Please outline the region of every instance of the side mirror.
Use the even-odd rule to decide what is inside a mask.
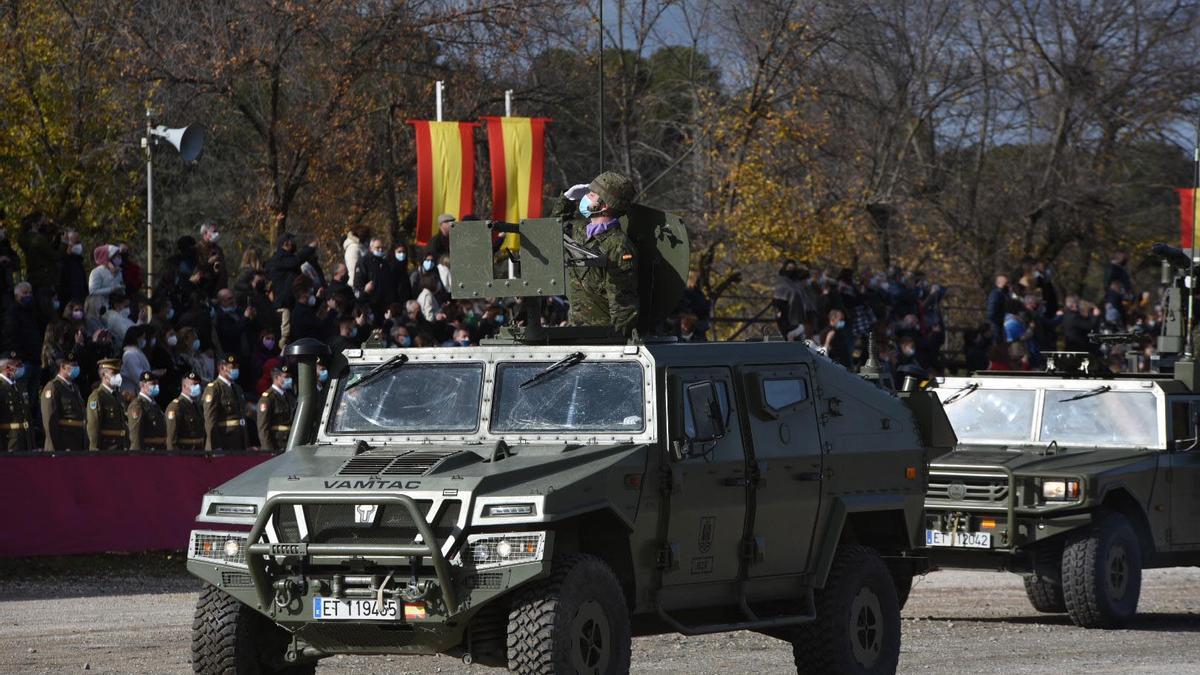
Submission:
[[[712,442],[723,438],[726,434],[725,422],[718,399],[716,387],[711,381],[690,383],[686,389],[686,398],[694,425],[694,431],[687,439],[694,443],[701,443]]]

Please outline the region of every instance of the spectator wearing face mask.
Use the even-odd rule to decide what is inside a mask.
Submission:
[[[450,340],[446,342],[441,346],[448,347],[467,347],[471,345],[470,333],[468,329],[464,327],[456,327]]]
[[[255,317],[254,309],[250,307],[243,309],[239,307],[232,291],[226,288],[219,291],[217,295],[216,320],[216,331],[222,354],[237,354],[240,360],[244,358],[247,351],[244,347],[244,342],[249,336],[258,334],[259,327]]]
[[[392,260],[395,267],[395,275],[397,283],[396,290],[396,301],[402,303],[414,298],[409,262],[409,255],[407,245],[398,242],[393,248]]]
[[[357,263],[357,269],[354,275],[354,289],[359,301],[368,304],[376,315],[382,316],[389,305],[396,301],[398,288],[397,275],[398,269],[392,260],[388,260],[388,250],[382,238],[371,238],[369,253],[363,256]]]
[[[818,337],[817,342],[824,348],[827,355],[834,361],[848,368],[852,365],[852,349],[853,341],[851,333],[846,324],[844,312],[839,309],[831,309],[828,314],[828,325]]]
[[[212,288],[220,289],[227,287],[229,278],[223,249],[218,243],[220,236],[219,227],[215,221],[205,221],[199,228],[200,239],[196,245],[196,255],[199,265]]]
[[[64,235],[64,251],[57,290],[60,299],[66,302],[75,302],[82,303],[88,294],[88,275],[84,267],[83,252],[83,246],[78,232],[74,230],[67,230]]]
[[[189,365],[189,369],[199,374],[202,379],[208,381],[214,376],[212,362],[203,358],[201,351],[201,342],[195,330],[189,326],[182,326],[177,333],[176,355]]]
[[[407,348],[413,346],[413,340],[407,328],[402,325],[397,325],[392,328],[389,337],[392,346],[400,348]]]
[[[343,252],[343,262],[349,274],[347,282],[352,288],[357,280],[357,273],[358,265],[363,256],[367,254],[367,243],[370,239],[370,229],[363,225],[356,225],[349,230],[342,244]]]
[[[353,315],[342,316],[338,321],[338,334],[332,338],[329,342],[331,353],[336,354],[340,354],[346,350],[351,349],[358,349],[362,342],[358,335],[359,330]]]
[[[32,285],[27,282],[20,282],[14,289],[14,303],[6,310],[3,328],[2,351],[7,352],[15,352],[26,366],[28,372],[27,378],[31,383],[28,387],[31,398],[37,395],[37,388],[41,383],[40,355],[44,336],[44,323],[34,303]]]
[[[175,398],[180,392],[182,378],[190,369],[190,365],[177,355],[178,335],[175,327],[169,324],[160,324],[154,328],[156,339],[152,341],[152,345],[147,354],[152,370],[160,372],[159,381],[162,390],[162,394],[159,400],[168,402]]]
[[[145,353],[148,346],[146,326],[139,325],[131,328],[126,332],[122,345],[122,350],[120,371],[121,375],[121,391],[128,399],[137,395],[139,383],[142,374],[151,371],[150,363]]]
[[[109,296],[109,308],[103,317],[104,325],[113,336],[115,342],[123,345],[126,333],[134,324],[130,314],[130,301],[123,292],[117,292]]]
[[[417,299],[421,309],[422,315],[426,321],[431,323],[435,321],[438,313],[441,309],[441,304],[438,300],[436,295],[439,284],[436,274],[431,275],[421,274],[420,283],[421,290]]]
[[[416,267],[410,275],[410,284],[414,292],[418,297],[423,287],[423,280],[427,278],[432,279],[434,284],[433,294],[440,296],[443,290],[436,260],[432,254],[427,254],[421,261],[420,265]]]
[[[301,274],[304,264],[316,260],[316,241],[311,242],[305,247],[298,249],[294,235],[286,233],[280,236],[277,249],[266,265],[267,276],[276,294],[276,307],[290,306],[294,297],[294,283]],[[300,338],[293,336],[293,340]]]
[[[124,284],[119,267],[120,258],[118,247],[110,244],[103,244],[93,249],[93,257],[95,265],[89,276],[88,283],[88,292],[90,296],[109,297],[115,292],[124,290]]]
[[[327,297],[335,298],[340,297],[354,297],[355,292],[350,283],[351,274],[344,264],[340,262],[335,265],[334,270],[327,289]]]
[[[431,237],[424,251],[428,255],[432,255],[435,260],[439,259],[443,256],[450,254],[450,231],[456,219],[452,214],[447,213],[439,216],[438,219],[439,232]]]
[[[127,242],[119,242],[118,247],[118,255],[120,271],[126,294],[132,298],[139,297],[143,287],[143,275],[141,266],[137,262],[133,251]]]

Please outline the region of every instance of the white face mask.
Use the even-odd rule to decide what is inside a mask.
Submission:
[[[72,254],[78,255],[82,255],[83,248],[82,244],[78,243],[72,245],[70,250]]]
[[[171,347],[175,347],[178,343],[178,339],[176,335],[169,335],[167,338],[167,345]]]
[[[219,240],[220,233],[218,231],[214,231],[210,233],[209,240],[210,242],[215,243]]]
[[[111,377],[110,382],[110,386],[113,388],[119,388],[122,384],[122,378],[120,373],[116,373]]]
[[[119,315],[126,318],[130,317],[130,310],[127,306],[119,310]]]

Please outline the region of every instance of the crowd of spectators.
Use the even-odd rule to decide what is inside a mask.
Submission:
[[[926,278],[923,272],[892,267],[886,271],[855,270],[848,268],[821,270],[790,259],[783,261],[775,282],[773,297],[776,322],[780,335],[789,340],[810,340],[822,348],[831,359],[848,367],[860,366],[867,361],[873,343],[878,362],[897,382],[906,370],[917,369],[923,372],[940,372],[944,367],[942,352],[946,335],[943,302],[947,294],[945,287]]]
[[[1046,353],[1055,351],[1086,352],[1103,359],[1108,368],[1117,373],[1135,368],[1144,371],[1150,370],[1155,354],[1154,338],[1160,333],[1161,309],[1152,292],[1136,289],[1129,269],[1130,255],[1122,251],[1113,255],[1105,271],[1102,296],[1092,301],[1073,295],[1061,296],[1050,267],[1042,261],[1027,257],[1013,274],[997,274],[986,300],[986,321],[964,335],[964,356],[968,370],[1036,370],[1046,367]],[[1095,334],[1119,334],[1131,336],[1127,343],[1099,344],[1090,337]],[[1137,353],[1136,365],[1131,367],[1130,351]]]
[[[269,254],[251,245],[241,251],[240,260],[228,256],[218,222],[203,222],[194,235],[179,237],[165,262],[156,261],[153,290],[148,288],[136,251],[122,241],[83,242],[78,232],[57,227],[52,220],[36,212],[23,218],[15,229],[21,256],[0,229],[0,351],[14,353],[25,365],[22,383],[36,419],[38,392],[68,356],[77,360],[81,370],[75,382],[85,398],[99,381],[99,361],[112,358],[121,360],[121,390],[127,401],[137,396],[141,375],[150,370],[159,381],[158,403],[163,407],[180,393],[183,376],[194,371],[205,383],[215,378],[218,364],[232,354],[241,365],[236,383],[251,403],[268,388],[288,342],[315,337],[337,351],[362,347],[397,347],[466,346],[495,335],[519,307],[493,302],[452,300],[449,231],[453,217],[442,216],[435,236],[419,250],[403,242],[395,243],[360,226],[348,231],[340,249],[322,251],[317,241],[300,242],[292,233],[282,234]],[[543,322],[554,325],[567,320],[564,302],[544,302]]]

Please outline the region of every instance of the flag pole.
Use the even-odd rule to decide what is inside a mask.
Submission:
[[[604,169],[604,81],[603,54],[604,49],[603,34],[604,27],[603,10],[604,0],[598,0],[598,22],[599,26],[598,41],[598,67],[597,71],[598,83],[598,126],[599,148],[599,173],[603,173]]]
[[[1189,270],[1187,287],[1188,291],[1188,300],[1185,347],[1183,358],[1189,360],[1193,357],[1194,347],[1193,326],[1195,297],[1195,264],[1197,241],[1197,223],[1200,204],[1197,196],[1200,191],[1200,120],[1197,120],[1195,141],[1193,157],[1193,191],[1192,195],[1193,209],[1192,237],[1189,250]]]
[[[443,121],[443,97],[444,81],[438,80],[440,81],[436,81],[435,89],[436,109],[436,121],[440,122]]]
[[[505,117],[512,117],[512,98],[513,90],[510,89],[505,91]]]

